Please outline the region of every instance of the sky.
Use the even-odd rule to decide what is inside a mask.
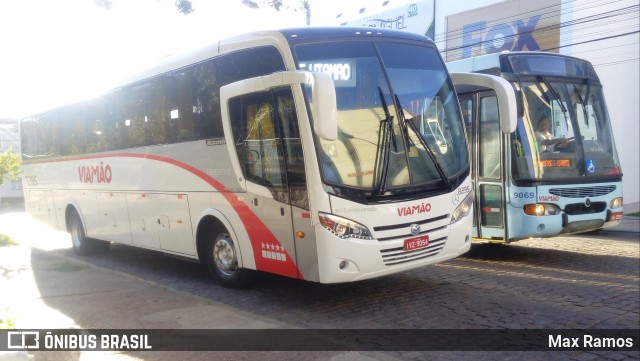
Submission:
[[[191,0],[196,12],[185,16],[177,11],[172,0],[112,0],[113,6],[109,11],[97,6],[93,0],[0,0],[0,119],[24,117],[60,105],[92,97],[113,87],[119,80],[124,79],[165,56],[201,46],[225,37],[251,31],[305,25],[305,15],[286,8],[278,12],[270,8],[253,9],[243,5],[241,0]],[[357,6],[359,0],[311,0],[311,25],[325,26],[335,24],[335,16],[340,12],[350,10]],[[297,6],[298,0],[284,0],[284,5]]]

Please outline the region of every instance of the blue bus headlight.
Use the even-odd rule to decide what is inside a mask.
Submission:
[[[558,206],[551,204],[528,204],[524,206],[524,213],[528,215],[535,216],[541,216],[556,215],[560,213],[560,209]]]
[[[470,213],[473,207],[474,192],[472,191],[467,194],[467,195],[463,201],[457,207],[452,214],[450,224],[456,223],[456,222],[465,217]]]
[[[360,224],[344,218],[324,213],[319,213],[319,220],[323,227],[324,227],[332,233],[340,238],[372,239],[373,238],[367,227]]]

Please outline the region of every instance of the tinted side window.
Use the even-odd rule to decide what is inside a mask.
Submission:
[[[269,188],[281,188],[285,183],[285,175],[284,154],[277,126],[277,115],[273,105],[271,93],[263,92],[237,97],[230,100],[230,114],[233,132],[233,138],[237,140],[235,145],[245,178]]]
[[[286,69],[281,55],[275,47],[260,47],[239,51],[152,78],[147,81],[127,86],[82,104],[60,108],[22,121],[23,152],[26,159],[44,158],[129,148],[150,145],[182,142],[223,136],[219,94],[221,86],[240,80],[273,73]]]
[[[500,153],[500,139],[501,134],[499,126],[499,119],[497,107],[497,99],[495,95],[485,96],[480,98],[479,120],[480,124],[479,137],[480,154],[479,161],[479,176],[487,178],[500,178],[501,174]]]
[[[223,136],[223,132],[220,109],[220,96],[219,98],[220,87],[217,76],[216,61],[212,60],[194,66],[193,71],[193,81],[192,85],[193,103],[192,105],[194,114],[195,132],[197,139],[204,139]]]
[[[192,140],[195,140],[195,133],[192,100],[192,69],[188,68],[169,74],[165,79],[165,93],[167,101],[165,105],[166,132],[167,139],[169,143],[173,143]]]
[[[276,72],[285,70],[284,62],[281,55],[275,47],[259,47],[235,52],[220,58],[219,69],[220,86],[222,86],[241,80],[269,74]]]

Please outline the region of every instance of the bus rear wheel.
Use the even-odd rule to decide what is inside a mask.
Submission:
[[[228,232],[225,230],[214,236],[208,244],[207,251],[207,258],[206,260],[209,271],[213,278],[220,284],[226,287],[235,288],[241,288],[247,286],[250,282],[253,275],[250,270],[244,269],[238,265],[238,254],[233,240]]]
[[[86,236],[82,222],[77,212],[73,211],[70,215],[69,226],[69,232],[71,237],[72,245],[74,252],[79,255],[87,255],[106,252],[110,248],[110,243],[105,241],[88,238]]]

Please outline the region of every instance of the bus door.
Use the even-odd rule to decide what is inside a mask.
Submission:
[[[233,165],[238,175],[243,178],[241,186],[245,186],[244,202],[273,235],[249,233],[250,237],[260,238],[251,240],[257,267],[260,270],[260,264],[267,265],[280,262],[296,263],[296,268],[284,267],[279,271],[266,266],[264,270],[289,276],[307,278],[302,275],[295,274],[300,268],[296,254],[296,235],[305,234],[312,235],[305,171],[296,109],[291,85],[284,85],[258,90],[252,79],[235,83],[232,90],[228,89],[220,94],[223,105],[223,121]],[[243,225],[249,230],[252,224]]]
[[[504,187],[502,153],[501,143],[503,138],[500,123],[497,98],[495,91],[484,91],[463,95],[459,97],[467,127],[473,167],[472,177],[475,195],[474,206],[474,236],[484,239],[503,239],[505,234],[504,219],[505,212],[504,197]]]

